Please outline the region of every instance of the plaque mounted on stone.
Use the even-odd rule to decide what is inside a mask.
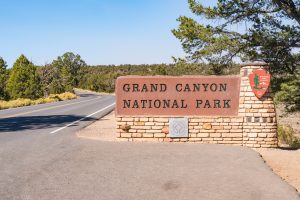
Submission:
[[[187,138],[188,136],[188,119],[186,118],[171,118],[169,122],[169,129],[170,137],[173,138],[181,138],[183,137]]]
[[[249,80],[251,88],[257,98],[261,98],[266,92],[268,88],[270,83],[271,75],[264,69],[256,69],[258,70],[254,70],[250,75],[249,73]]]

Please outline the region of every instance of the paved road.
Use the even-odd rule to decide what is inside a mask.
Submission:
[[[115,100],[114,96],[108,95],[100,95],[88,93],[79,93],[80,98],[61,102],[51,103],[32,106],[3,110],[0,111],[0,133],[16,134],[18,133],[39,134],[49,134],[68,133],[76,131],[94,121],[113,109]]]
[[[72,122],[97,111],[111,104],[112,97],[106,96],[99,98],[95,96],[88,96],[78,100],[64,102],[66,106],[58,107],[61,113],[55,113],[51,108],[44,114],[33,112],[29,107],[21,111],[26,114],[16,117],[16,112],[12,111],[7,113],[1,112],[2,116],[11,116],[16,122],[1,118],[0,147],[0,200],[51,200],[55,199],[64,200],[104,200],[177,199],[232,200],[300,200],[299,196],[295,190],[273,173],[264,163],[257,153],[249,148],[215,145],[183,144],[128,143],[108,142],[80,139],[75,136],[74,130],[93,121],[84,119],[79,123],[57,132],[50,133]],[[85,100],[91,100],[88,104],[97,105],[101,103],[106,104],[90,111],[88,105],[77,114],[67,108],[68,103],[82,101],[77,106],[86,104]],[[58,118],[63,112],[66,117]],[[49,121],[46,116],[54,117]],[[38,120],[33,123],[31,119]],[[42,105],[39,109],[45,109]],[[62,121],[57,122],[56,118]],[[63,104],[54,104],[58,106]]]

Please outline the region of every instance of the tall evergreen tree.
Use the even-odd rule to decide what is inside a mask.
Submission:
[[[0,57],[0,100],[3,100],[7,98],[6,90],[5,89],[8,76],[7,67],[6,63],[2,57]]]
[[[27,98],[34,99],[42,96],[41,92],[40,83],[40,79],[37,72],[37,68],[23,55],[21,55],[15,62],[11,71],[10,76],[7,83],[7,90],[11,99],[23,98]]]

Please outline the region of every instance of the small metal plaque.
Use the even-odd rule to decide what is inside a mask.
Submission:
[[[169,123],[169,125],[170,137],[175,138],[188,137],[188,119],[186,118],[170,118]]]

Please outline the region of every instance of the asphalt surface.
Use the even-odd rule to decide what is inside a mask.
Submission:
[[[4,110],[0,110],[0,133],[7,133],[11,135],[11,133],[46,134],[66,133],[71,133],[95,121],[114,109],[115,97],[110,95],[100,95],[88,93],[79,93],[80,98],[61,102],[50,103]]]
[[[92,100],[85,106],[84,102],[67,106],[72,101],[64,102],[66,106],[59,107],[55,113],[52,109],[44,110],[43,113],[33,112],[39,109],[24,108],[20,113],[28,113],[19,116],[14,110],[7,113],[1,111],[0,154],[0,200],[46,200],[50,199],[69,200],[92,200],[96,199],[111,200],[169,199],[238,200],[299,200],[299,194],[290,186],[273,173],[265,164],[257,152],[247,148],[217,145],[145,143],[108,142],[82,139],[77,138],[75,132],[81,127],[89,124],[93,120],[83,120],[57,132],[50,133],[72,122],[111,105],[113,97],[105,96],[99,98],[88,95],[76,101]],[[93,109],[88,108],[99,104],[105,104]],[[78,109],[66,109],[70,106],[78,106]],[[71,116],[71,118],[59,118],[60,115]],[[33,122],[25,119],[33,119],[41,121]],[[49,122],[47,116],[55,118]],[[100,112],[90,118],[96,118]],[[4,116],[10,116],[7,120]],[[40,109],[45,109],[41,105]]]

